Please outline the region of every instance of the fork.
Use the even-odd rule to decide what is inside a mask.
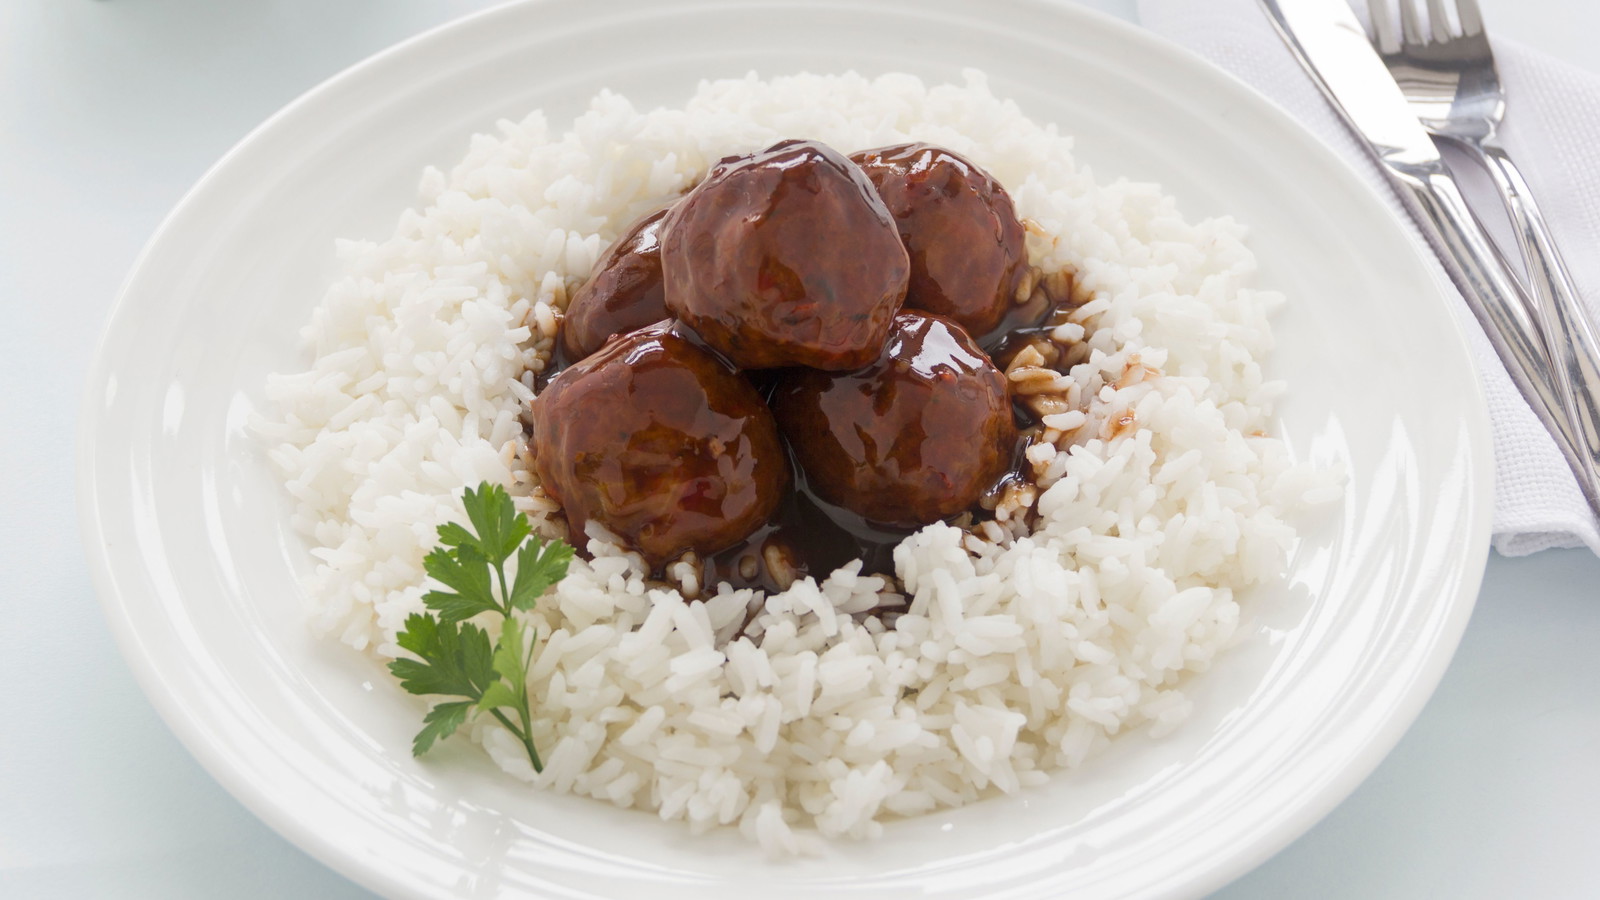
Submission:
[[[1456,19],[1453,24],[1446,8],[1448,0],[1426,0],[1427,22],[1423,24],[1419,0],[1367,0],[1374,45],[1421,123],[1434,137],[1444,139],[1470,154],[1490,174],[1513,224],[1519,249],[1525,261],[1535,303],[1529,314],[1538,325],[1548,359],[1558,375],[1567,418],[1581,444],[1578,455],[1592,486],[1600,482],[1600,341],[1580,302],[1574,283],[1526,182],[1496,136],[1505,113],[1505,98],[1476,0],[1452,0]],[[1399,33],[1395,31],[1394,5],[1398,5]],[[1600,509],[1592,495],[1590,508]]]

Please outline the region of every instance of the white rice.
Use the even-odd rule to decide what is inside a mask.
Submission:
[[[1228,644],[1240,617],[1235,591],[1282,574],[1295,509],[1338,494],[1325,477],[1292,463],[1281,441],[1263,435],[1279,385],[1262,379],[1276,294],[1246,287],[1256,267],[1240,226],[1227,219],[1188,223],[1155,184],[1099,183],[1071,158],[1071,140],[992,96],[976,72],[963,85],[925,86],[912,76],[748,78],[703,84],[685,108],[639,113],[622,97],[603,92],[566,132],[554,132],[539,112],[473,139],[467,158],[447,174],[430,168],[422,178],[420,210],[407,210],[389,240],[340,244],[345,270],[304,331],[316,359],[305,373],[273,377],[268,390],[282,417],[262,425],[319,565],[308,587],[313,629],[385,658],[397,654],[394,636],[425,590],[422,559],[440,522],[461,518],[460,489],[484,479],[506,485],[542,531],[560,533],[527,465],[519,419],[557,327],[558,309],[622,226],[692,185],[714,160],[790,137],[817,138],[845,152],[909,140],[933,141],[968,155],[1006,184],[1030,229],[1030,257],[1043,271],[1074,271],[1082,306],[1059,337],[1084,341],[1069,374],[1048,387],[1067,402],[1045,420],[1051,440],[1028,451],[1039,481],[1032,513],[970,534],[943,524],[926,527],[895,549],[896,585],[851,566],[768,597],[706,585],[702,602],[646,579],[638,558],[601,539],[530,617],[543,637],[530,675],[546,771],[535,777],[518,741],[489,721],[471,733],[507,772],[547,790],[570,791],[686,822],[693,832],[730,824],[777,855],[814,849],[817,837],[875,837],[885,821],[1034,786],[1136,726],[1169,731],[1190,709],[1180,687]],[[863,614],[902,589],[904,613],[889,622]],[[732,641],[750,605],[760,608],[746,635]]]

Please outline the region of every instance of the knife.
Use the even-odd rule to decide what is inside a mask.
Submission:
[[[1566,387],[1544,351],[1545,342],[1533,314],[1532,300],[1467,205],[1434,143],[1417,119],[1345,0],[1259,0],[1278,32],[1347,126],[1364,142],[1475,315],[1522,395],[1561,449],[1592,511],[1600,515],[1600,464],[1587,450],[1574,399],[1570,418]]]

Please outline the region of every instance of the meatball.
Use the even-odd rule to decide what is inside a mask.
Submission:
[[[578,361],[597,351],[613,336],[626,333],[667,318],[664,296],[660,250],[660,235],[667,207],[636,220],[596,263],[587,281],[574,292],[568,305],[560,338],[569,361]]]
[[[1005,474],[1017,438],[1005,378],[959,326],[940,316],[908,311],[896,316],[890,336],[878,359],[867,367],[843,374],[798,369],[786,373],[772,394],[772,409],[811,490],[823,499],[881,525],[914,528],[968,509]]]
[[[668,216],[661,251],[668,309],[736,365],[748,369],[805,366],[828,370],[850,370],[867,364],[876,357],[905,293],[910,262],[889,213],[861,171],[841,154],[817,142],[790,140],[749,156],[723,159]]]
[[[1016,296],[1023,288],[1028,267],[1024,228],[1006,191],[992,176],[953,151],[915,142],[860,152],[851,157],[863,170],[894,217],[912,266],[905,306],[950,317],[975,337],[982,338],[999,326],[1011,305],[1028,299]]]
[[[701,554],[714,553],[747,536],[772,516],[791,481],[785,452],[769,410],[749,382],[712,353],[687,339],[672,322],[662,322],[613,340],[594,355],[559,374],[532,402],[531,423],[536,469],[546,492],[564,507],[575,541],[580,541],[589,520],[599,521],[657,567],[692,549]]]

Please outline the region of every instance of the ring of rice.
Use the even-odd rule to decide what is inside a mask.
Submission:
[[[874,837],[885,819],[966,804],[993,792],[1016,792],[1074,766],[1128,728],[1172,729],[1190,709],[1181,686],[1229,644],[1240,618],[1236,590],[1282,575],[1296,511],[1339,495],[1328,476],[1292,462],[1282,442],[1265,434],[1280,385],[1262,378],[1277,294],[1246,286],[1256,267],[1240,226],[1226,219],[1187,223],[1156,185],[1098,182],[1071,158],[1071,139],[1029,120],[970,71],[964,84],[927,87],[911,76],[802,76],[703,83],[684,108],[638,112],[622,97],[602,92],[566,132],[555,133],[539,112],[473,139],[467,157],[450,172],[425,171],[419,209],[406,211],[387,241],[340,243],[343,271],[304,330],[315,359],[303,373],[273,376],[267,389],[281,416],[260,423],[318,565],[306,589],[313,629],[383,658],[398,655],[395,636],[426,590],[422,561],[439,523],[461,519],[460,489],[484,480],[506,485],[538,529],[559,536],[564,528],[530,471],[519,417],[548,358],[566,297],[624,225],[690,187],[714,160],[790,137],[814,138],[846,151],[912,140],[940,143],[972,158],[1006,185],[1028,225],[1030,261],[1044,273],[1071,274],[1079,304],[1048,346],[1019,355],[1007,377],[1042,417],[1044,431],[1027,452],[1035,483],[1011,492],[994,521],[969,529],[931,524],[896,547],[894,578],[865,576],[856,563],[771,595],[696,583],[692,567],[678,567],[672,585],[649,581],[639,558],[592,532],[590,552],[528,618],[543,636],[529,677],[545,771],[535,776],[519,742],[483,718],[470,734],[513,777],[686,821],[694,831],[732,824],[777,855],[817,849],[817,836]]]

